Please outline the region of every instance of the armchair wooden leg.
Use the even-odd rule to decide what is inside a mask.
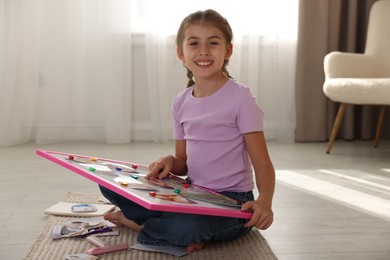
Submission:
[[[327,149],[326,153],[329,154],[332,148],[334,142],[336,138],[337,133],[341,122],[345,113],[346,107],[347,104],[343,103],[341,103],[335,120],[332,129],[331,134],[329,140]]]
[[[378,146],[381,135],[382,129],[383,124],[385,115],[386,105],[382,105],[381,108],[377,124],[376,132],[375,137],[374,143],[374,147],[377,148]]]

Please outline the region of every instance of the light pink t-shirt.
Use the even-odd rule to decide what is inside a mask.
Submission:
[[[173,106],[174,138],[178,140],[186,140],[186,145],[188,176],[194,184],[218,191],[226,191],[247,192],[254,188],[253,174],[249,157],[244,143],[243,134],[258,131],[263,131],[263,113],[256,103],[254,98],[251,94],[249,88],[229,78],[225,85],[214,94],[203,98],[197,98],[192,95],[194,86],[190,87],[183,91],[174,99]]]

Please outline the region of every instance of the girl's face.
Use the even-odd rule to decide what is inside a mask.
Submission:
[[[182,46],[178,46],[177,51],[178,56],[189,70],[191,70],[195,78],[195,81],[201,79],[211,79],[214,77],[219,77],[223,75],[222,68],[225,60],[229,59],[232,53],[232,45],[226,43],[225,36],[218,28],[207,23],[198,24],[190,25],[185,32],[184,39]]]

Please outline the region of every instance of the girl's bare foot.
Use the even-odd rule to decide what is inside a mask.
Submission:
[[[104,215],[104,219],[109,221],[116,225],[117,226],[124,226],[128,227],[137,232],[139,232],[141,231],[143,227],[128,219],[123,215],[122,211],[115,211],[117,212],[109,213],[108,213]]]
[[[204,245],[204,243],[192,243],[194,244],[189,244],[191,245],[187,246],[187,251],[190,253],[197,251],[199,251],[203,249]]]

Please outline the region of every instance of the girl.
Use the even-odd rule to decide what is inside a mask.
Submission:
[[[263,132],[263,114],[256,104],[248,88],[230,78],[226,68],[233,51],[232,40],[232,30],[226,19],[214,10],[205,10],[191,14],[182,21],[177,36],[177,55],[187,69],[188,87],[177,96],[173,103],[173,112],[175,147],[175,155],[164,156],[149,166],[150,172],[145,178],[165,178],[170,172],[177,175],[187,175],[192,183],[217,191],[242,203],[242,211],[253,211],[253,217],[249,220],[224,217],[149,211],[102,187],[102,193],[122,210],[115,213],[107,214],[105,218],[115,223],[128,226],[139,232],[138,239],[140,243],[152,245],[163,245],[186,246],[189,252],[201,249],[206,241],[226,241],[235,239],[249,232],[253,226],[260,229],[267,229],[273,222],[272,200],[275,186],[275,174],[267,149]],[[252,191],[254,187],[252,165],[254,170],[256,183],[261,195],[255,201]]]

